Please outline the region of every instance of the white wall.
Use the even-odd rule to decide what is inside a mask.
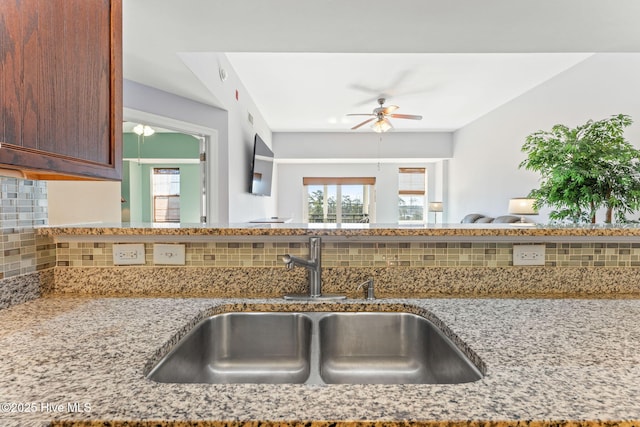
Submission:
[[[453,151],[453,140],[451,132],[389,132],[381,135],[371,131],[367,132],[282,132],[274,133],[273,138],[274,153],[277,159],[369,159],[373,161],[380,159],[432,159],[451,158]]]
[[[66,181],[49,181],[47,185],[48,201],[48,225],[55,225],[101,222],[106,223],[119,223],[121,215],[121,197],[120,182]]]
[[[435,175],[436,163],[380,163],[355,163],[351,164],[339,163],[295,163],[283,163],[278,165],[279,184],[278,215],[284,217],[292,218],[294,223],[302,223],[303,195],[303,177],[376,177],[376,215],[375,222],[380,223],[396,223],[398,219],[398,168],[403,167],[427,167],[428,192],[436,192],[436,183],[432,182]],[[428,195],[429,201],[434,199]],[[434,220],[430,216],[430,221]]]
[[[398,168],[403,167],[427,167],[428,201],[433,201],[442,196],[446,191],[442,186],[444,182],[439,172],[442,168],[443,161],[438,159],[452,157],[452,134],[445,132],[422,133],[410,132],[392,132],[381,135],[371,132],[286,132],[273,134],[273,148],[277,163],[277,183],[278,193],[277,216],[293,218],[293,222],[302,222],[303,190],[302,177],[376,177],[376,223],[396,223],[398,219]],[[429,220],[434,221],[430,215]]]
[[[228,173],[228,222],[244,222],[252,219],[276,216],[277,184],[274,182],[272,196],[268,197],[252,196],[249,192],[250,166],[255,132],[271,147],[272,134],[260,112],[224,54],[220,53],[200,52],[178,54],[187,67],[199,78],[202,83],[219,101],[228,114],[228,132],[225,143],[228,148],[228,169],[224,172]],[[227,79],[223,82],[218,76],[218,68],[224,68],[227,73]],[[249,123],[248,114],[253,117],[253,123]],[[236,90],[238,95],[236,100]]]
[[[528,171],[518,169],[518,165],[526,156],[520,151],[527,135],[538,130],[549,130],[555,124],[563,124],[572,127],[585,123],[588,119],[599,120],[620,113],[627,114],[639,121],[626,130],[626,138],[636,146],[640,146],[640,54],[596,54],[581,63],[484,116],[454,133],[454,151],[449,170],[449,222],[458,222],[467,213],[480,213],[493,216],[506,214],[509,197],[527,196],[530,190],[538,187],[538,175]],[[532,218],[541,223],[548,222],[548,209],[541,211],[539,216]]]

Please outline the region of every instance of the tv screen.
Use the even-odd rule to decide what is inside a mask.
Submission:
[[[251,175],[249,192],[256,195],[269,196],[271,195],[274,155],[272,151],[260,137],[257,133],[254,138],[254,145],[251,169]]]

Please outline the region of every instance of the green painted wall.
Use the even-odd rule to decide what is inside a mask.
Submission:
[[[198,223],[200,220],[200,205],[199,201],[200,187],[199,182],[200,166],[196,164],[174,164],[164,163],[162,164],[141,164],[141,196],[142,202],[141,217],[143,222],[152,222],[152,209],[151,178],[153,167],[174,168],[180,168],[180,223]]]
[[[122,204],[122,217],[125,222],[142,222],[142,203],[141,168],[136,162],[124,161],[123,166],[124,172],[122,182],[122,194],[126,201],[126,202]],[[131,185],[131,183],[136,183],[135,185]]]
[[[129,222],[152,222],[152,205],[151,182],[152,168],[157,167],[180,168],[180,222],[185,223],[200,223],[200,164],[174,164],[170,163],[154,164],[139,164],[133,161],[125,161],[124,169],[129,172],[123,174],[122,187],[128,189],[128,197],[123,194],[127,202],[123,204],[123,218],[127,217],[124,211],[128,209]]]
[[[122,205],[124,222],[128,216],[130,222],[151,222],[152,214],[151,177],[153,167],[175,167],[180,169],[180,210],[182,223],[200,223],[200,164],[171,163],[171,159],[199,159],[199,140],[189,135],[170,133],[158,133],[145,138],[144,144],[140,139],[140,159],[167,159],[167,163],[149,164],[125,160],[123,164],[122,195],[126,200]],[[138,159],[138,135],[126,132],[123,136],[123,146],[124,158]]]
[[[190,158],[195,159],[199,158],[199,141],[192,136],[183,134],[173,133],[157,133],[144,138],[144,143],[140,136],[140,158],[179,159]],[[123,157],[130,159],[138,159],[138,135],[131,133],[123,133]]]

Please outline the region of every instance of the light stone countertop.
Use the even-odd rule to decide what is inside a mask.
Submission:
[[[640,300],[518,299],[411,299],[378,300],[375,304],[407,305],[429,312],[442,321],[484,361],[487,376],[476,382],[453,385],[258,385],[160,384],[143,378],[143,368],[180,329],[218,307],[233,304],[238,307],[284,304],[283,300],[163,299],[153,298],[42,298],[0,311],[0,402],[33,403],[37,409],[34,413],[5,413],[6,405],[0,412],[0,427],[46,425],[52,420],[132,420],[305,421],[322,420],[345,421],[430,421],[499,420],[505,421],[588,420],[640,420]],[[85,413],[68,412],[67,403],[89,404],[91,410]],[[364,310],[363,300],[346,300]],[[56,405],[65,407],[57,413]]]

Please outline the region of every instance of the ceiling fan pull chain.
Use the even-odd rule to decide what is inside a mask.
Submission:
[[[381,149],[382,137],[382,133],[380,133],[379,136],[377,151],[378,151],[377,156],[378,154],[378,161],[377,168],[379,172],[381,169]]]

